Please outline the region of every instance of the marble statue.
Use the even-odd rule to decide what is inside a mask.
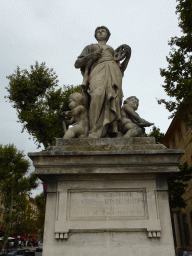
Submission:
[[[152,123],[151,123],[141,118],[136,111],[138,109],[139,101],[135,96],[130,96],[132,97],[129,97],[125,100],[123,105],[121,109],[121,113],[120,130],[124,136],[125,137],[141,137],[145,136],[145,128],[143,127],[148,127],[154,124]]]
[[[110,31],[106,26],[96,27],[95,33],[95,37],[98,43],[86,46],[78,57],[75,63],[75,67],[80,69],[83,76],[82,89],[82,94],[78,93],[71,94],[69,98],[71,111],[66,111],[61,114],[61,116],[64,132],[64,139],[77,138],[91,138],[118,137],[122,136],[127,137],[140,137],[145,136],[145,127],[153,125],[149,122],[148,122],[143,119],[135,112],[138,108],[139,100],[134,96],[127,98],[124,102],[123,106],[121,108],[123,95],[122,88],[122,78],[131,56],[131,48],[125,44],[121,45],[115,50],[110,46],[106,44],[110,36]],[[68,129],[65,127],[73,124],[73,126]],[[70,116],[70,120],[66,119]]]
[[[110,36],[110,32],[107,27],[102,26],[95,29],[95,37],[98,42],[97,44],[93,44],[86,46],[75,62],[75,67],[80,68],[83,76],[83,81],[82,85],[84,101],[88,112],[89,124],[89,131],[88,138],[116,137],[118,133],[118,125],[121,119],[121,108],[123,95],[122,90],[122,77],[131,56],[131,48],[126,45],[122,45],[115,50],[110,46],[106,44]]]
[[[86,108],[82,105],[84,102],[84,100],[82,94],[78,93],[74,93],[69,96],[69,106],[71,110],[72,111],[65,111],[61,113],[63,126],[64,130],[65,133],[63,138],[65,139],[78,138],[83,138],[87,137],[88,133],[88,114]],[[68,126],[74,124],[73,126],[67,129],[66,130],[66,125]],[[71,117],[71,119],[69,120],[65,119],[69,117]]]

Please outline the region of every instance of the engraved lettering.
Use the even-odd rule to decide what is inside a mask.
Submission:
[[[80,219],[84,218],[89,219],[94,218],[102,218],[109,217],[107,218],[136,217],[146,217],[145,204],[145,196],[143,190],[135,190],[133,191],[91,191],[80,191],[75,192],[75,191],[70,192],[69,203],[69,212],[68,216],[71,220],[80,218]]]

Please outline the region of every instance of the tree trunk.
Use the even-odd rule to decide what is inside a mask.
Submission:
[[[3,245],[1,251],[5,250],[4,249],[5,244],[7,244],[9,235],[10,234],[10,230],[12,222],[12,218],[13,204],[14,187],[15,186],[12,186],[11,193],[11,198],[9,208],[9,220],[6,224],[6,227],[4,235]],[[6,214],[6,210],[5,208],[5,212]]]

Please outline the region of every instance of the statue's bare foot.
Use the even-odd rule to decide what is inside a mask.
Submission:
[[[151,123],[147,121],[137,124],[141,127],[151,127],[149,126],[154,125],[154,123]]]
[[[88,138],[99,138],[98,134],[95,132],[90,132],[88,136]]]

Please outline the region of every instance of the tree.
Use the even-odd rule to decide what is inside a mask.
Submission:
[[[41,236],[43,237],[44,226],[45,216],[45,201],[44,192],[40,193],[42,194],[36,196],[35,198],[35,202],[36,200],[38,210],[37,223]]]
[[[171,174],[168,180],[169,196],[169,201],[171,209],[173,209],[177,207],[183,208],[187,205],[186,204],[182,196],[185,192],[185,189],[187,185],[186,182],[190,180],[192,177],[192,167],[188,167],[187,163],[183,165],[179,165],[180,172],[174,173]],[[146,136],[151,137],[155,137],[157,143],[163,143],[165,135],[159,131],[161,130],[153,125],[151,132]]]
[[[60,112],[69,110],[68,103],[68,96],[72,93],[76,91],[81,93],[81,86],[73,87],[75,86],[64,86],[64,90],[58,87],[58,81],[56,73],[51,69],[47,68],[44,63],[39,64],[37,61],[35,65],[30,67],[30,72],[25,69],[21,71],[19,66],[12,75],[6,77],[9,79],[9,84],[6,88],[9,94],[5,97],[12,103],[17,112],[18,116],[19,122],[23,124],[23,129],[22,131],[26,130],[30,134],[39,147],[41,143],[46,147],[53,144],[53,137],[63,137],[63,131],[61,123],[59,120]]]
[[[160,132],[160,128],[159,128],[155,126],[154,127],[153,125],[152,130],[150,130],[150,133],[146,136],[151,137],[155,137],[156,141],[156,143],[161,143],[162,145],[165,135],[165,134]]]
[[[31,206],[28,199],[27,200],[27,196],[25,196],[25,200],[23,200],[23,204],[22,207],[19,212],[19,218],[17,222],[15,224],[15,233],[20,234],[22,234],[28,236],[33,236],[37,234],[39,229],[36,216],[35,216]]]
[[[38,186],[37,179],[34,173],[28,174],[28,169],[30,165],[28,160],[26,160],[24,155],[21,151],[17,150],[14,145],[5,145],[7,146],[0,145],[0,192],[5,210],[4,211],[4,218],[6,225],[4,237],[4,242],[6,243],[8,238],[16,226],[21,216],[22,211],[20,210],[24,208],[26,198],[26,194],[32,189],[34,189]]]
[[[187,181],[189,181],[192,177],[192,167],[190,167],[186,164],[182,164],[184,165],[179,165],[180,172],[176,173],[174,173],[170,176],[168,181],[169,193],[169,197],[170,207],[173,209],[177,207],[181,208],[185,208],[186,204],[182,196],[185,192],[185,188],[187,187]]]
[[[176,8],[176,12],[179,16],[179,26],[184,34],[180,37],[172,37],[169,43],[171,47],[171,52],[169,53],[169,57],[167,57],[168,65],[168,69],[160,69],[161,76],[165,78],[163,87],[168,96],[172,97],[174,100],[167,101],[164,99],[157,100],[159,104],[163,103],[168,110],[172,113],[171,117],[178,115],[182,115],[183,119],[188,119],[188,115],[191,116],[192,112],[192,56],[192,0],[177,0],[178,4]],[[192,127],[192,119],[190,124]]]

